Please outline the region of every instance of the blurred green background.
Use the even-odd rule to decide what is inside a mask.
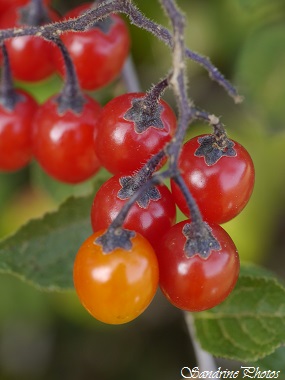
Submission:
[[[222,88],[211,80],[203,68],[192,62],[188,62],[189,95],[198,106],[221,117],[230,137],[237,140],[246,147],[252,156],[256,169],[256,185],[250,203],[238,217],[224,226],[235,242],[243,261],[255,262],[273,270],[281,279],[285,277],[285,194],[284,190],[285,180],[284,166],[285,158],[285,4],[283,0],[271,2],[263,0],[179,0],[179,4],[184,11],[188,19],[186,41],[191,49],[209,57],[212,61],[237,87],[246,100],[240,105],[235,105]],[[62,379],[75,380],[95,379],[106,380],[134,379],[139,380],[150,379],[179,380],[181,367],[196,365],[191,344],[182,313],[172,307],[158,294],[151,306],[139,319],[125,326],[107,326],[93,320],[80,305],[73,292],[53,294],[43,293],[11,276],[0,275],[0,380]],[[25,222],[55,208],[69,195],[89,194],[92,190],[92,181],[76,186],[62,185],[46,177],[33,162],[29,167],[12,174],[0,174],[0,238],[12,233]],[[171,59],[168,49],[148,33],[130,26],[132,37],[132,54],[142,88],[146,90],[166,74],[171,66]],[[42,101],[60,89],[62,82],[57,76],[37,85],[17,84],[26,88]],[[169,25],[156,0],[137,0],[136,4],[150,18],[165,25]],[[113,96],[125,90],[119,79],[105,89],[91,94],[103,104]],[[83,1],[73,0],[54,0],[52,4],[62,14]],[[190,128],[189,135],[199,134],[210,130],[208,126],[196,124]],[[175,110],[176,104],[169,90],[165,97]],[[101,172],[103,178],[107,173]]]

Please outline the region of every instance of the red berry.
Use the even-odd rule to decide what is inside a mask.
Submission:
[[[90,97],[85,94],[85,102],[81,113],[77,114],[69,110],[60,115],[59,113],[55,95],[41,105],[35,117],[33,139],[33,145],[35,157],[46,172],[53,177],[61,181],[69,183],[78,183],[87,179],[96,173],[99,169],[100,165],[94,149],[93,138],[96,127],[96,122],[101,111],[100,105]]]
[[[146,163],[149,158],[163,148],[166,143],[170,141],[176,128],[176,117],[169,105],[161,99],[158,104],[156,114],[145,109],[138,103],[142,101],[146,94],[142,93],[128,93],[117,97],[106,104],[98,121],[98,131],[95,141],[96,152],[102,165],[113,174],[122,173],[130,173],[141,168]],[[135,107],[135,113],[131,112]]]
[[[55,72],[53,60],[54,49],[57,48],[52,44],[39,37],[31,36],[24,36],[10,39],[5,42],[9,56],[10,63],[13,77],[22,81],[32,81],[30,82],[39,81],[45,79]],[[0,28],[3,29],[21,26],[20,19],[20,7],[13,7],[15,8],[10,8],[0,17]],[[59,16],[51,10],[49,10],[49,16],[52,22],[59,20]]]
[[[160,281],[160,286],[162,291],[169,301],[175,306],[183,310],[192,311],[202,311],[213,307],[219,304],[230,294],[234,287],[238,278],[239,272],[239,257],[235,246],[232,240],[225,230],[218,225],[212,224],[210,226],[213,235],[221,246],[221,250],[212,250],[208,258],[203,258],[197,254],[191,257],[187,257],[184,250],[186,238],[182,230],[191,221],[187,220],[174,225],[160,240],[159,246],[156,251],[159,263]]]
[[[189,141],[183,146],[178,165],[187,186],[195,199],[205,221],[221,224],[230,220],[240,213],[246,205],[252,193],[254,184],[255,174],[253,162],[249,154],[243,146],[235,141],[233,147],[236,152],[235,156],[223,156],[215,163],[211,165],[207,164],[203,156],[197,156],[195,153],[200,146],[198,139],[205,136],[197,136]],[[172,192],[176,203],[183,213],[189,217],[191,217],[185,200],[179,188],[174,181],[171,181]]]
[[[83,33],[75,32],[65,33],[61,38],[69,53],[75,66],[80,85],[84,89],[93,90],[106,85],[116,78],[120,73],[126,58],[129,52],[130,38],[127,26],[121,17],[117,15],[112,15],[108,18],[99,22],[93,27]],[[80,5],[66,14],[64,18],[76,17],[90,8],[92,3]],[[64,76],[64,67],[60,52],[57,49],[54,56],[55,65],[60,73]]]
[[[32,157],[32,127],[33,119],[38,107],[37,103],[29,94],[22,90],[15,90],[18,96],[20,97],[12,111],[1,105],[0,106],[0,171],[12,171],[20,169],[29,163]]]
[[[158,237],[172,226],[176,218],[176,210],[174,201],[170,192],[165,185],[160,185],[155,188],[157,192],[152,199],[147,199],[144,205],[140,202],[133,204],[124,222],[123,227],[138,232],[142,235],[155,247]],[[96,194],[92,205],[91,214],[91,220],[93,231],[97,231],[101,229],[106,229],[115,218],[123,206],[128,200],[118,192],[123,189],[120,180],[120,176],[116,175],[104,183]],[[148,194],[145,194],[144,200],[145,200]],[[157,198],[155,199],[156,194]]]

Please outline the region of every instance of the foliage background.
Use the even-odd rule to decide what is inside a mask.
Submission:
[[[211,81],[205,71],[195,63],[189,63],[189,94],[197,105],[222,117],[230,137],[241,142],[251,154],[256,168],[256,186],[250,203],[237,218],[224,226],[235,241],[243,261],[254,262],[272,270],[284,281],[285,217],[284,191],[285,177],[284,171],[285,153],[285,82],[284,70],[285,56],[284,44],[285,36],[285,5],[283,1],[269,2],[265,0],[179,0],[179,4],[186,14],[188,19],[187,44],[193,50],[210,57],[212,61],[239,89],[245,100],[241,105],[234,105],[232,101],[219,86]],[[162,378],[168,380],[179,379],[181,366],[195,366],[195,360],[182,312],[173,308],[158,294],[151,306],[139,319],[125,326],[106,326],[93,320],[81,307],[73,292],[44,293],[12,276],[2,274],[0,278],[0,380],[91,379],[110,380],[131,378],[137,380]],[[27,221],[55,208],[70,195],[85,195],[93,192],[95,181],[89,181],[83,185],[73,186],[62,185],[46,177],[33,162],[28,168],[14,174],[0,174],[0,238],[10,234]],[[145,32],[129,26],[133,37],[132,53],[143,90],[158,81],[169,69],[171,61],[168,49]],[[61,87],[61,79],[54,77],[39,85],[17,84],[29,89],[41,102]],[[136,4],[153,20],[167,25],[167,21],[157,2],[150,0],[137,0]],[[284,348],[279,348],[276,353],[257,363],[262,368],[284,370]],[[93,95],[103,103],[125,90],[120,80]],[[54,7],[62,13],[83,1],[74,0],[70,1],[53,0]],[[209,131],[208,127],[198,124],[192,127],[189,135]],[[240,363],[219,361],[226,368],[239,368]],[[175,101],[169,91],[165,98],[175,107]],[[99,175],[102,181],[108,174],[102,170]],[[86,226],[86,238],[90,231]]]

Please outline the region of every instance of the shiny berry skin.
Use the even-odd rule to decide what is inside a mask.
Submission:
[[[32,157],[32,125],[34,116],[38,108],[38,105],[34,99],[26,92],[22,90],[16,90],[16,92],[21,99],[17,102],[13,110],[10,110],[0,104],[0,171],[14,171],[22,168],[28,164]]]
[[[117,15],[111,15],[109,19],[101,22],[101,25],[106,25],[105,31],[96,26],[82,33],[76,32],[65,33],[61,38],[67,49],[73,61],[81,87],[87,90],[93,90],[105,86],[115,79],[120,73],[124,63],[128,55],[130,46],[130,38],[127,26],[121,17]],[[81,5],[70,11],[65,15],[64,19],[72,17],[76,17],[91,7],[91,3]],[[59,51],[55,51],[54,59],[54,63],[62,77],[64,73],[63,61]]]
[[[122,324],[130,321],[136,318],[145,310],[152,300],[156,292],[158,284],[158,268],[157,259],[152,247],[141,235],[137,234],[131,239],[132,244],[132,248],[129,250],[118,248],[107,254],[102,251],[102,246],[93,242],[103,234],[104,230],[96,232],[92,235],[83,243],[78,252],[74,264],[73,276],[75,289],[80,300],[83,305],[93,317],[105,323],[112,324]]]
[[[145,208],[141,206],[136,202],[131,208],[123,225],[124,228],[138,232],[143,236],[155,247],[158,237],[167,230],[175,223],[176,215],[176,209],[174,201],[168,188],[164,185],[159,185],[157,189],[160,195],[160,199],[156,200],[150,200],[148,205]],[[95,195],[91,210],[91,222],[93,231],[96,231],[107,228],[115,218],[123,206],[127,201],[127,199],[120,199],[118,192],[122,188],[120,182],[119,183],[120,175],[114,176],[104,183]]]
[[[204,220],[213,223],[222,224],[232,219],[240,213],[246,205],[253,191],[255,176],[254,166],[251,157],[244,147],[238,143],[234,141],[234,148],[236,152],[236,156],[231,157],[223,156],[214,165],[207,165],[203,157],[195,156],[195,152],[199,146],[198,138],[202,136],[197,136],[184,144],[179,160],[178,165],[186,184],[194,197],[202,214]],[[171,188],[175,201],[180,209],[186,216],[191,217],[185,200],[178,186],[171,180]]]
[[[9,56],[12,73],[14,78],[21,81],[34,82],[46,79],[55,72],[55,67],[53,61],[53,57],[55,46],[51,43],[42,39],[43,38],[32,36],[25,36],[21,37],[16,37],[5,42]],[[3,29],[21,26],[20,21],[20,8],[10,8],[0,17],[0,28]],[[51,10],[49,10],[49,16],[52,21],[56,21],[59,20],[59,16]]]
[[[240,263],[238,254],[235,246],[232,240],[225,230],[219,225],[211,224],[212,234],[220,244],[221,250],[212,250],[208,258],[204,259],[197,254],[189,258],[185,255],[184,248],[186,238],[182,232],[183,227],[190,221],[186,220],[175,225],[163,236],[156,251],[159,263],[160,279],[160,288],[168,300],[175,306],[180,309],[193,312],[206,310],[214,307],[226,299],[233,289],[238,279]]]
[[[156,128],[151,126],[139,134],[135,129],[134,121],[126,119],[126,113],[132,108],[132,101],[143,98],[145,93],[128,93],[119,96],[113,99],[103,107],[103,111],[98,121],[98,132],[95,139],[95,149],[102,165],[109,171],[114,174],[121,173],[130,173],[141,168],[148,160],[153,155],[163,148],[166,143],[170,141],[176,128],[176,116],[168,104],[162,100],[158,103],[161,107],[161,118],[163,129]]]
[[[85,95],[85,102],[81,113],[77,114],[69,110],[59,115],[57,101],[57,96],[53,96],[41,105],[35,116],[33,132],[33,148],[35,157],[44,170],[51,176],[60,181],[73,184],[87,180],[99,170],[100,164],[94,150],[93,137],[96,127],[96,121],[101,111],[101,106],[89,96]]]

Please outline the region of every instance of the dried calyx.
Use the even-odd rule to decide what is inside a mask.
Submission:
[[[144,132],[151,127],[159,129],[165,128],[161,119],[161,115],[163,108],[159,101],[163,93],[169,84],[168,78],[165,78],[157,84],[151,88],[143,98],[134,98],[132,101],[132,107],[125,113],[124,118],[126,120],[133,121],[135,130],[139,134]]]
[[[116,248],[120,248],[126,250],[130,250],[132,247],[131,239],[135,236],[135,232],[118,227],[116,228],[108,228],[108,230],[94,241],[94,244],[101,245],[104,253],[107,254],[113,252]]]

